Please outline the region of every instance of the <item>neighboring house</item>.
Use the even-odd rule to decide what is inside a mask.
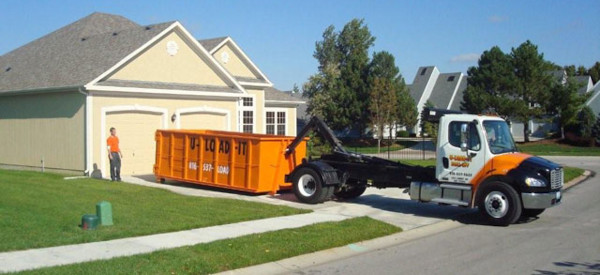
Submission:
[[[307,110],[309,98],[305,96],[302,92],[297,92],[295,93],[291,91],[287,92],[286,93],[297,100],[299,100],[303,102],[302,104],[298,105],[297,109],[297,124],[296,122],[297,128],[297,132],[300,132],[306,125],[310,119],[311,118],[308,113]]]
[[[598,81],[593,87],[591,91],[590,90],[591,95],[587,102],[586,101],[586,105],[590,107],[598,119],[599,116],[600,118],[600,81]]]
[[[302,102],[293,98],[283,98],[267,78],[230,37],[198,41],[177,21],[145,26],[141,26],[121,16],[99,13],[94,13],[1,56],[0,58],[0,165],[53,169],[106,177],[108,164],[106,141],[110,127],[116,127],[124,156],[122,174],[127,175],[152,174],[155,155],[155,129],[176,129],[183,128],[224,130],[257,133],[270,133],[294,136],[296,132],[296,106]]]
[[[555,122],[553,117],[547,116],[540,119],[532,119],[528,121],[530,132],[531,130],[530,136],[539,139],[546,138],[548,133],[558,131],[558,123]],[[594,88],[593,82],[590,76],[573,76],[576,82],[580,83],[581,86],[578,91],[580,95],[592,92]],[[512,119],[511,124],[511,130],[514,138],[518,141],[524,141],[524,122],[520,122]],[[549,73],[558,81],[564,85],[567,83],[568,76],[565,70],[556,70]],[[591,99],[587,101],[590,102]]]
[[[460,110],[460,106],[463,98],[463,93],[467,86],[467,76],[460,72],[450,73],[442,73],[434,66],[426,66],[418,69],[412,84],[408,85],[411,97],[414,99],[419,115],[429,100],[437,108],[455,110]],[[420,135],[421,130],[420,123],[420,116],[417,124],[410,132]]]

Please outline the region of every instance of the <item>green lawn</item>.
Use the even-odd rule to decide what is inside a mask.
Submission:
[[[275,261],[282,259],[375,238],[402,231],[400,228],[365,217],[361,217],[338,222],[321,223],[294,229],[289,229],[246,236],[187,247],[165,250],[152,253],[93,262],[42,269],[23,273],[30,274],[206,274],[230,270]]]
[[[64,180],[61,175],[47,173],[0,170],[0,251],[8,251],[98,241],[190,229],[270,217],[305,213],[309,211],[238,200],[195,197],[179,195],[165,190],[92,179]],[[95,214],[95,204],[104,200],[111,202],[113,209],[114,226],[102,227],[94,231],[84,231],[79,227],[82,214]]]
[[[518,149],[523,152],[534,155],[549,156],[600,156],[600,147],[581,147],[562,144],[556,143],[543,143],[531,142],[533,143],[521,144],[517,145]]]

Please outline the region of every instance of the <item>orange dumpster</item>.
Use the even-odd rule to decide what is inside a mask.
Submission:
[[[157,181],[161,182],[168,179],[197,184],[254,193],[269,193],[273,194],[280,189],[288,189],[292,186],[284,181],[285,175],[290,173],[302,160],[306,154],[306,141],[301,142],[293,154],[285,156],[285,150],[295,137],[254,134],[222,131],[204,130],[157,130],[155,138],[156,142],[156,156],[154,170]]]

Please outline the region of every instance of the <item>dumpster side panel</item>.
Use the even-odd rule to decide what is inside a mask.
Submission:
[[[292,171],[296,165],[300,164],[306,153],[306,144],[302,143],[297,148],[295,154],[286,157],[284,153],[287,146],[292,142],[293,138],[219,131],[199,130],[157,130],[156,135],[156,160],[154,169],[157,180],[164,179],[169,179],[254,193],[275,192],[281,188],[289,187],[289,184],[284,183],[284,176]]]

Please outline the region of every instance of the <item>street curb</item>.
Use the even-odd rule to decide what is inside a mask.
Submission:
[[[262,274],[282,274],[289,273],[314,266],[359,255],[427,237],[464,226],[462,223],[452,220],[447,220],[441,222],[413,229],[374,239],[346,245],[297,256],[263,264],[232,270],[222,272],[216,274],[229,275]],[[562,190],[566,191],[575,186],[583,182],[594,175],[594,173],[586,169],[583,174],[565,184]]]
[[[338,247],[328,249],[262,264],[223,272],[218,274],[228,275],[255,274],[280,274],[289,273],[313,266],[351,257],[370,252],[383,249],[400,244],[416,240],[427,237],[464,226],[462,223],[451,220],[447,220],[441,222],[386,236]]]
[[[583,174],[563,185],[563,191],[566,191],[579,184],[594,176],[594,174],[592,171],[586,170],[585,170]]]

